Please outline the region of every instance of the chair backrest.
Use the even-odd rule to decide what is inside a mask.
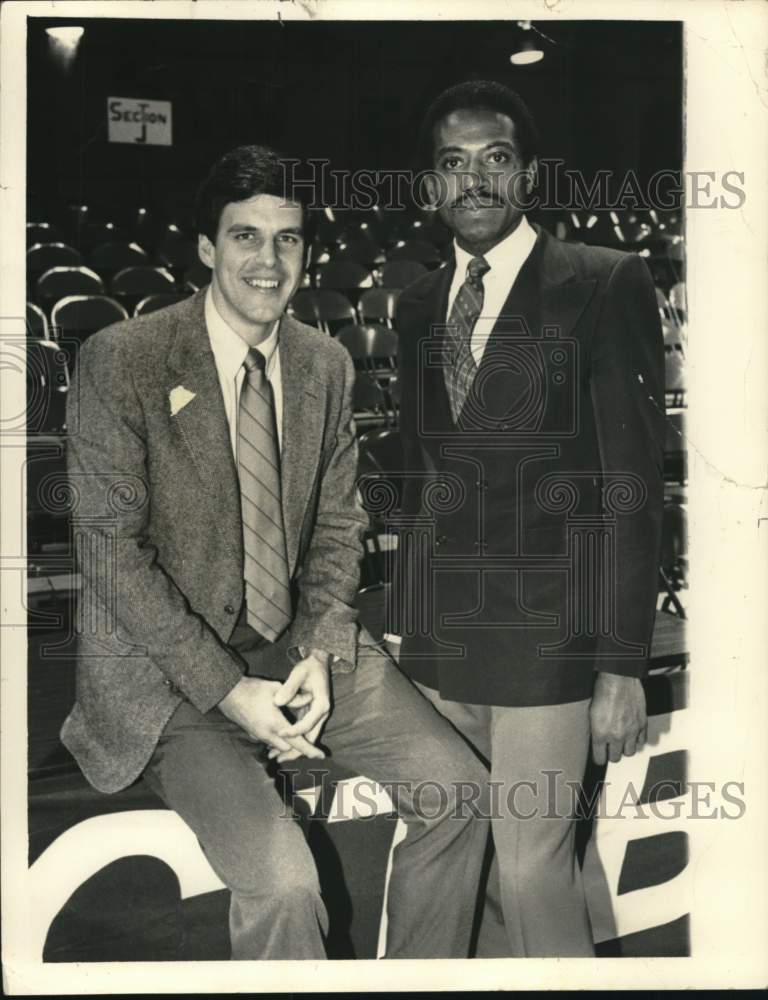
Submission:
[[[174,290],[174,280],[171,274],[164,268],[142,265],[125,268],[119,271],[112,280],[110,286],[110,294],[120,296],[136,296],[145,297],[151,294],[167,292]]]
[[[361,455],[365,455],[365,461],[370,464],[371,468],[381,473],[394,473],[399,476],[403,471],[403,447],[400,437],[400,431],[388,426],[382,430],[367,431],[358,438],[358,447]]]
[[[424,264],[416,261],[406,260],[387,261],[379,270],[379,279],[382,287],[401,290],[407,287],[429,271]]]
[[[147,253],[138,245],[134,243],[121,243],[113,242],[98,246],[89,254],[88,261],[89,266],[102,275],[111,275],[123,269],[134,266],[139,266],[147,264],[149,259]]]
[[[26,305],[26,314],[27,336],[35,339],[48,340],[48,325],[46,317],[44,313],[38,306],[33,303],[28,302]]]
[[[190,292],[180,292],[178,293],[161,293],[150,295],[142,299],[136,306],[134,310],[134,316],[145,315],[177,303],[188,297]]]
[[[26,416],[28,433],[63,433],[66,421],[66,395],[69,389],[69,377],[67,365],[67,355],[55,342],[44,340],[28,341],[26,352],[26,375],[27,393]]]
[[[183,285],[193,291],[197,291],[201,288],[207,286],[211,280],[211,271],[199,258],[185,269],[183,276]]]
[[[447,246],[451,241],[453,237],[451,232],[446,226],[436,219],[430,217],[404,220],[398,224],[395,233],[395,243],[415,241],[422,243],[426,243],[439,248]]]
[[[674,348],[665,349],[665,389],[668,391],[679,391],[685,388],[685,371],[684,358],[681,352]]]
[[[108,243],[115,243],[124,242],[123,235],[114,222],[86,221],[78,229],[76,235],[76,244],[83,252],[88,253],[95,248]]]
[[[104,286],[100,276],[89,268],[82,266],[56,266],[48,270],[39,277],[36,284],[36,297],[39,304],[48,305],[66,296],[73,295],[101,295],[104,291]]]
[[[183,270],[190,267],[199,259],[197,244],[185,239],[166,240],[162,247],[158,248],[157,256],[165,267]]]
[[[26,223],[26,242],[27,248],[40,244],[54,244],[64,242],[63,233],[58,227],[51,223],[46,222]]]
[[[382,246],[373,240],[363,237],[345,240],[334,253],[332,257],[333,261],[350,260],[356,261],[365,267],[370,268],[375,264],[383,262],[386,258],[385,252]]]
[[[325,289],[300,289],[294,296],[289,307],[290,313],[299,321],[316,326],[330,332],[332,323],[336,329],[340,324],[354,323],[356,316],[354,308],[345,295],[338,291]]]
[[[386,258],[390,261],[402,260],[417,261],[428,267],[437,267],[441,262],[441,257],[438,251],[431,243],[417,240],[408,240],[406,241],[398,241],[394,247],[389,250]]]
[[[82,340],[98,330],[117,322],[128,318],[128,314],[121,304],[106,296],[71,295],[57,302],[53,308],[51,315],[52,324],[60,328],[65,335],[74,336]]]
[[[669,297],[669,305],[674,317],[680,322],[684,321],[687,314],[687,306],[686,287],[684,282],[677,282],[670,288]]]
[[[320,264],[316,269],[314,279],[316,288],[321,289],[341,290],[373,287],[373,278],[371,272],[363,265],[352,259],[331,259],[328,263]]]
[[[392,327],[394,320],[396,307],[399,296],[401,290],[390,288],[372,288],[364,292],[360,299],[359,306],[360,317],[362,321],[376,321],[383,322]]]
[[[354,360],[393,359],[397,356],[398,340],[397,335],[391,330],[379,324],[369,324],[363,325],[353,324],[342,328],[337,335],[338,341],[344,345]]]
[[[380,386],[366,372],[359,372],[354,383],[352,401],[353,409],[356,413],[364,411],[373,411],[383,414],[386,410],[386,399]]]
[[[655,290],[657,303],[661,317],[664,318],[669,305],[667,297],[662,289],[657,286],[656,285]]]
[[[663,507],[661,549],[660,561],[662,569],[669,575],[674,571],[678,564],[681,556],[685,556],[687,552],[687,516],[685,507],[671,503],[665,503]]]
[[[28,275],[33,276],[38,275],[52,268],[59,266],[77,266],[83,264],[83,258],[79,251],[65,243],[50,243],[46,244],[35,244],[26,252],[26,267]]]
[[[396,372],[390,378],[386,388],[387,395],[394,410],[399,410],[401,401],[401,388],[399,376]]]

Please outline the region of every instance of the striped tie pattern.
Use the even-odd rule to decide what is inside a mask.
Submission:
[[[476,366],[471,350],[471,338],[474,327],[481,313],[484,299],[483,277],[491,268],[484,257],[479,256],[471,259],[467,267],[466,277],[455,298],[448,320],[446,334],[453,353],[453,361],[444,365],[444,376],[454,423],[458,423],[463,406],[476,374]]]
[[[257,350],[251,347],[244,363],[246,374],[240,397],[238,419],[238,468],[240,485],[244,549],[244,573],[248,624],[266,638],[273,642],[291,621],[291,605],[284,525],[282,515],[279,452],[272,390],[265,373],[265,357]]]

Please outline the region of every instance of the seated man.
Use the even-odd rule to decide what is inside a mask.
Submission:
[[[465,957],[486,837],[485,772],[472,753],[356,621],[355,598],[365,516],[355,486],[357,454],[350,403],[354,374],[350,357],[335,341],[283,314],[302,277],[304,209],[285,188],[286,173],[273,150],[248,145],[221,158],[203,183],[198,200],[199,254],[213,272],[211,286],[175,306],[104,329],[86,342],[70,397],[69,473],[78,501],[76,543],[82,581],[81,618],[94,611],[98,621],[80,629],[77,698],[61,736],[94,787],[112,794],[142,775],[196,833],[214,869],[231,891],[230,928],[233,959],[323,959],[327,917],[312,856],[296,821],[286,814],[269,769],[270,759],[325,758],[319,739],[339,763],[384,785],[407,825],[407,836],[395,851],[389,890],[387,957]]]

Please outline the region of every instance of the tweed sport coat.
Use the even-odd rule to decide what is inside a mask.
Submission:
[[[203,713],[213,708],[245,672],[245,663],[228,644],[244,599],[242,533],[238,479],[218,377],[204,319],[203,290],[191,298],[150,315],[121,322],[92,336],[83,346],[68,402],[68,472],[74,497],[73,526],[81,581],[76,702],[62,729],[62,739],[94,788],[111,793],[129,785],[143,770],[166,723],[183,697]],[[294,604],[294,619],[273,648],[289,670],[298,646],[321,648],[338,657],[334,671],[354,668],[359,631],[353,604],[358,584],[362,531],[367,522],[356,491],[357,450],[351,408],[354,368],[346,350],[326,335],[286,317],[281,320],[280,339],[283,396],[282,465],[283,514]]]
[[[397,310],[404,466],[403,523],[430,521],[435,538],[426,557],[422,542],[399,548],[387,629],[403,634],[400,668],[449,700],[504,706],[550,705],[590,698],[596,670],[638,677],[646,672],[656,604],[663,501],[664,353],[662,333],[651,275],[638,255],[562,242],[536,226],[537,242],[511,288],[484,353],[474,384],[482,386],[482,399],[463,409],[460,430],[451,417],[441,358],[453,265],[427,274],[402,293]],[[433,479],[444,486],[429,509],[422,507]],[[593,567],[589,585],[583,585],[588,559]],[[599,537],[587,525],[600,525]]]

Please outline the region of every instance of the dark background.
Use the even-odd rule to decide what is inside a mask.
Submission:
[[[656,170],[682,168],[682,25],[676,22],[540,22],[540,28],[554,40],[541,63],[517,68],[508,61],[517,32],[513,22],[287,22],[29,18],[28,23],[28,177],[33,210],[72,201],[108,205],[143,204],[168,210],[187,206],[202,175],[221,152],[244,141],[274,144],[293,156],[329,158],[334,169],[385,169],[411,166],[420,116],[430,99],[444,87],[472,76],[494,78],[517,89],[531,106],[543,136],[541,156],[563,158],[566,167],[590,174],[605,168],[618,176],[633,169],[643,184]],[[173,147],[143,147],[107,143],[107,96],[169,100],[173,106]],[[85,27],[74,64],[66,74],[51,56],[46,27],[75,24]]]

